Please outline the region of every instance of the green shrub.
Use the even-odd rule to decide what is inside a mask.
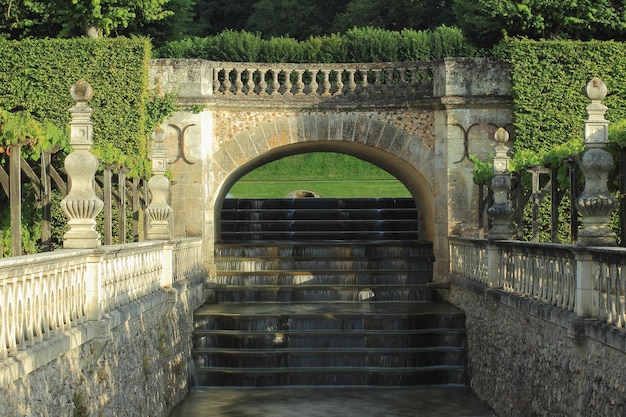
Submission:
[[[94,110],[92,117],[94,125],[94,141],[96,152],[106,143],[111,144],[115,151],[109,157],[117,161],[125,155],[146,156],[146,124],[145,109],[148,98],[148,68],[150,53],[150,45],[147,39],[91,39],[81,38],[68,40],[56,39],[13,41],[0,40],[0,108],[13,113],[21,111],[30,115],[40,123],[51,123],[66,131],[69,136],[68,126],[71,116],[69,110],[75,104],[69,94],[70,87],[79,79],[86,79],[94,88],[94,95],[89,104]],[[100,152],[99,156],[108,157]]]
[[[482,52],[467,43],[459,29],[442,26],[436,29],[423,31],[405,30],[400,32],[370,27],[349,29],[345,34],[333,34],[325,36],[312,36],[303,41],[282,37],[263,39],[260,35],[247,32],[227,30],[215,36],[206,38],[191,38],[169,43],[157,51],[158,56],[164,58],[200,58],[216,61],[245,62],[298,62],[321,63],[366,62],[426,61],[444,57],[463,56],[476,56]]]

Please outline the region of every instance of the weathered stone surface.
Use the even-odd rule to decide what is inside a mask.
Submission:
[[[577,318],[574,314],[543,304],[497,291],[484,290],[481,285],[467,286],[460,282],[452,287],[449,298],[452,303],[465,311],[468,342],[470,385],[473,391],[490,406],[499,417],[622,416],[626,408],[626,352],[623,343],[626,339],[626,333],[596,322]]]
[[[172,407],[184,398],[189,388],[188,360],[191,349],[189,336],[192,326],[192,312],[202,304],[202,282],[197,280],[188,286],[175,288],[179,291],[179,300],[173,308],[166,301],[167,295],[153,297],[153,303],[133,303],[120,311],[118,317],[111,320],[118,323],[112,330],[112,337],[99,358],[90,343],[67,351],[66,343],[58,346],[65,353],[57,359],[8,385],[0,390],[0,417],[33,416],[63,417],[72,416],[138,416],[167,416]]]
[[[344,70],[348,77],[343,87],[333,83],[328,91],[322,79],[314,93],[309,85],[303,95],[294,81],[289,90],[283,84],[278,94],[263,94],[257,84],[252,92],[238,76],[254,68],[251,64],[190,62],[187,69],[183,60],[157,60],[153,62],[153,82],[164,89],[180,93],[180,103],[200,105],[205,109],[199,114],[176,114],[176,120],[194,122],[194,138],[199,138],[202,160],[194,165],[178,161],[173,168],[172,201],[191,193],[188,183],[204,184],[200,202],[205,221],[200,227],[204,236],[219,236],[219,218],[213,211],[245,167],[257,167],[272,160],[276,155],[287,156],[292,152],[339,151],[367,160],[392,173],[402,180],[422,207],[420,222],[424,231],[423,238],[432,240],[436,249],[436,275],[445,273],[447,257],[445,237],[453,226],[464,236],[475,235],[477,231],[468,225],[476,223],[476,212],[473,205],[477,200],[477,190],[471,181],[471,172],[465,164],[469,153],[488,156],[492,151],[491,136],[495,126],[505,126],[511,122],[510,80],[507,65],[494,59],[447,59],[409,68],[405,82],[351,86],[349,74],[370,65],[377,75],[390,70],[389,64],[363,64],[357,69],[351,64],[320,65],[316,64],[256,64],[258,69],[274,76],[274,72],[288,70],[296,74],[308,69],[327,74]],[[198,230],[198,219],[174,208],[174,236],[180,236],[180,230]],[[209,77],[206,65],[215,65],[214,77]],[[201,89],[192,92],[191,87],[205,81]],[[224,71],[237,79],[226,81]],[[455,184],[449,184],[449,177],[460,180]],[[182,93],[175,89],[178,83],[183,86]],[[212,95],[206,92],[216,86]]]

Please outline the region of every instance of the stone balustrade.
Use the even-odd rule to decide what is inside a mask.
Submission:
[[[449,237],[451,259],[450,273],[516,295],[528,298],[572,312],[581,317],[592,317],[619,328],[624,328],[626,324],[626,249],[590,248],[581,249],[573,246],[512,241],[489,242],[481,239]]]
[[[576,275],[575,271],[576,265],[575,255],[567,246],[551,244],[532,245],[520,244],[522,242],[508,242],[508,244],[498,245],[499,274],[501,278],[501,287],[504,291],[524,296],[570,311],[574,311],[576,283]]]
[[[617,249],[596,249],[591,252],[593,264],[592,270],[594,279],[593,286],[593,303],[596,308],[597,318],[621,329],[626,328],[626,258],[623,250]]]
[[[433,81],[431,63],[370,63],[348,64],[272,64],[215,62],[213,72],[213,94],[222,96],[239,95],[267,98],[278,97],[284,98],[289,97],[329,97],[363,95],[371,96],[376,95],[395,97],[411,94],[432,95]]]
[[[167,242],[159,241],[100,247],[96,249],[60,250],[48,253],[0,259],[0,361],[13,357],[57,335],[71,330],[85,323],[97,323],[114,311],[161,290],[169,291],[173,282],[202,276],[204,272],[201,262],[202,240],[191,238]],[[44,364],[45,359],[30,360],[35,368]],[[19,366],[20,372],[30,372]],[[9,381],[2,379],[0,387]],[[15,377],[24,376],[18,373]]]
[[[178,239],[172,249],[172,273],[163,275],[172,277],[172,283],[179,282],[191,276],[199,276],[204,274],[204,265],[206,261],[206,257],[203,248],[202,240],[198,239]],[[164,285],[171,285],[171,283],[164,283]]]
[[[127,250],[104,250],[100,256],[96,255],[101,282],[102,295],[100,304],[101,312],[105,314],[121,307],[133,301],[157,291],[160,287],[164,264],[162,258],[164,248],[162,242],[158,243],[140,243],[132,244],[133,251]]]
[[[488,284],[487,241],[482,239],[474,239],[470,238],[460,239],[451,238],[450,249],[450,272],[483,284]]]
[[[87,265],[85,261],[87,253],[83,251],[63,251],[1,259],[0,266],[0,359],[4,359],[37,343],[45,340],[86,320],[86,287],[82,278],[86,273]]]

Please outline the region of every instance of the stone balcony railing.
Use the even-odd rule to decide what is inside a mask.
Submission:
[[[312,97],[324,98],[344,96],[380,96],[393,97],[411,95],[431,95],[433,82],[431,63],[372,63],[350,64],[272,64],[215,62],[213,74],[213,94],[218,95],[242,95],[266,98],[277,97],[285,98]]]
[[[373,107],[380,106],[432,106],[435,99],[447,100],[452,97],[454,103],[462,99],[510,103],[510,72],[507,64],[494,58],[450,58],[427,62],[337,63],[332,64],[288,63],[217,62],[200,59],[155,59],[151,61],[150,70],[151,83],[155,88],[176,93],[179,97],[179,103],[188,106],[226,106],[245,107],[250,105],[265,107],[285,106],[299,107],[315,105],[324,107],[343,106]]]
[[[455,275],[475,281],[495,289],[534,300],[552,306],[576,313],[579,317],[594,318],[621,329],[626,328],[626,263],[625,250],[620,248],[582,248],[574,246],[551,244],[542,244],[514,241],[499,241],[489,242],[482,239],[456,238],[450,237],[450,272]]]
[[[177,282],[203,277],[201,239],[183,239],[171,242],[160,241],[135,243],[102,247],[92,250],[60,250],[52,252],[4,259],[0,259],[0,362],[5,370],[13,371],[0,373],[0,388],[55,358],[44,349],[38,348],[30,355],[29,350],[59,336],[75,333],[82,335],[77,343],[83,344],[95,338],[107,338],[106,331],[117,326],[120,319],[116,312],[136,301],[143,301],[147,305],[166,301],[175,295],[171,290]],[[79,331],[79,326],[88,326]]]

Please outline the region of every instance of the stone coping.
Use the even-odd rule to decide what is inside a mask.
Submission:
[[[67,353],[87,343],[93,342],[97,345],[94,350],[94,359],[95,361],[111,336],[111,331],[128,321],[137,317],[149,310],[168,302],[172,302],[173,293],[177,290],[169,289],[161,289],[153,293],[134,301],[111,312],[108,316],[96,321],[87,321],[67,330],[54,335],[47,339],[19,352],[15,355],[0,361],[0,388],[3,388],[14,381],[27,375],[55,360]]]

